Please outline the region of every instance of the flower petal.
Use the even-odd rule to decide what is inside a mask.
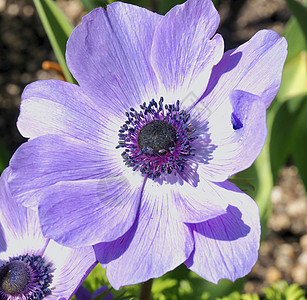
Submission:
[[[18,202],[33,208],[37,206],[43,189],[60,181],[65,181],[91,179],[100,179],[109,176],[115,176],[122,173],[122,167],[118,161],[116,156],[109,155],[107,150],[105,154],[98,148],[80,140],[66,136],[52,135],[45,135],[29,141],[20,146],[11,159],[10,164],[12,171],[9,178],[9,183],[11,191]]]
[[[75,299],[78,300],[91,300],[91,294],[85,287],[81,285],[78,289],[75,294]]]
[[[213,68],[211,77],[206,91],[202,103],[214,113],[229,97],[232,91],[236,89],[245,91],[252,94],[259,96],[265,104],[267,109],[277,93],[280,85],[283,66],[287,53],[287,43],[284,37],[280,37],[276,32],[269,30],[261,30],[254,35],[250,40],[235,49],[230,50],[226,52],[220,62]]]
[[[174,199],[175,206],[172,210],[177,210],[178,220],[189,223],[197,223],[202,222],[220,215],[226,212],[226,209],[228,205],[228,199],[224,197],[223,193],[217,189],[212,187],[210,183],[206,180],[202,174],[199,174],[198,180],[195,184],[188,183],[184,180],[177,180],[175,184],[170,184],[165,182],[161,185],[157,183],[149,182],[146,184],[148,189],[150,189],[151,193],[157,197],[162,198],[167,194]]]
[[[177,99],[183,101],[186,108],[199,99],[205,90],[213,67],[221,59],[224,50],[222,37],[218,34],[214,36],[219,23],[219,16],[211,0],[190,0],[181,5],[177,5],[168,12],[162,20],[155,33],[152,50],[152,63],[160,81],[161,85],[166,91],[167,97],[166,101],[175,103]]]
[[[94,99],[98,99],[106,110],[111,111],[115,102],[118,110],[123,112],[131,107],[138,105],[155,97],[157,88],[157,80],[150,63],[150,53],[153,36],[156,27],[162,17],[143,8],[127,4],[116,2],[108,6],[107,11],[101,8],[96,9],[83,18],[82,22],[72,33],[68,41],[66,57],[69,68],[72,73],[79,83],[83,90]]]
[[[109,281],[114,288],[119,289],[121,286],[143,282],[151,278],[159,277],[178,266],[185,261],[190,254],[194,245],[191,233],[186,225],[178,220],[174,200],[170,192],[162,195],[155,195],[152,191],[150,187],[145,185],[145,187],[138,217],[133,227],[123,236],[113,242],[107,243],[101,243],[94,246],[96,254],[98,260],[103,266],[107,266],[107,274]]]
[[[230,201],[226,213],[220,216],[202,223],[196,224],[190,224],[189,227],[193,230],[195,242],[195,250],[186,263],[188,267],[202,277],[212,282],[217,283],[220,279],[225,278],[232,280],[245,276],[251,269],[257,260],[260,241],[260,224],[258,208],[255,202],[249,197],[229,182],[216,184],[219,190],[224,187],[226,193],[227,189],[230,196],[233,193],[233,198],[229,197]]]
[[[135,220],[139,206],[143,186],[143,182],[134,182],[135,185],[124,176],[119,176],[113,177],[109,176],[98,180],[89,180],[73,182],[65,182],[59,183],[46,190],[38,208],[41,226],[44,235],[55,240],[57,242],[69,247],[76,247],[96,244],[102,241],[112,241],[123,235],[133,224]]]
[[[51,240],[48,245],[43,256],[52,262],[55,269],[53,273],[53,279],[52,283],[50,287],[52,291],[50,298],[55,300],[61,297],[68,299],[70,299],[75,292],[97,263],[94,252],[92,247],[86,247],[75,249],[65,247],[58,244]]]
[[[96,145],[105,141],[104,134],[111,125],[110,124],[117,122],[116,128],[120,127],[122,120],[118,122],[116,114],[106,116],[98,106],[89,98],[84,94],[79,86],[69,83],[57,80],[45,80],[35,82],[27,86],[23,92],[19,118],[17,125],[19,130],[24,137],[33,138],[47,134],[64,134],[75,137]]]
[[[40,254],[40,251],[44,246],[46,242],[46,238],[44,238],[40,229],[39,220],[36,212],[29,210],[18,204],[12,197],[9,190],[7,180],[10,171],[8,167],[3,172],[0,179],[0,201],[1,205],[0,216],[0,259],[6,259],[10,256],[18,256],[22,252],[34,254]]]
[[[233,175],[249,167],[254,161],[260,153],[263,147],[265,140],[267,131],[266,124],[266,110],[265,105],[260,97],[248,93],[243,91],[235,90],[230,96],[231,100],[229,105],[224,104],[217,112],[212,114],[208,119],[209,128],[211,143],[216,148],[211,152],[211,157],[207,164],[200,165],[200,168],[208,180],[216,182],[224,181]]]

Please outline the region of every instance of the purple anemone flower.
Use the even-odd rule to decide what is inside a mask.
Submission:
[[[39,220],[37,212],[22,206],[14,201],[9,191],[7,181],[9,171],[7,168],[1,176],[0,181],[0,293],[0,300],[39,300],[44,299],[53,300],[60,299],[65,300],[71,297],[85,278],[96,264],[96,259],[92,247],[85,247],[74,249],[60,245],[49,239],[44,237],[39,226]]]
[[[263,30],[255,34],[249,41],[237,48],[224,53],[223,40],[217,32],[219,16],[210,0],[189,0],[183,4],[175,6],[164,17],[140,7],[118,2],[112,3],[106,10],[99,8],[86,15],[69,38],[66,55],[68,66],[79,85],[54,80],[33,82],[23,92],[18,127],[23,136],[30,139],[17,150],[11,161],[10,189],[20,204],[38,209],[43,234],[66,246],[74,247],[93,245],[98,259],[107,270],[108,279],[114,288],[145,281],[162,275],[183,263],[205,279],[216,283],[222,278],[234,280],[247,274],[256,262],[259,245],[260,229],[258,207],[252,199],[227,180],[231,176],[249,167],[260,153],[266,137],[266,110],[278,91],[287,50],[286,40],[273,31]]]

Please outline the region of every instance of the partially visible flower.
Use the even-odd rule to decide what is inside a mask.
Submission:
[[[183,263],[202,277],[215,283],[224,278],[234,280],[247,274],[257,260],[260,237],[260,226],[258,208],[254,201],[226,179],[249,167],[260,153],[266,139],[266,111],[278,91],[287,50],[287,41],[272,30],[260,30],[245,44],[224,53],[223,38],[217,32],[219,16],[211,0],[188,0],[184,4],[174,7],[164,17],[142,8],[119,2],[112,3],[106,10],[99,8],[86,15],[69,38],[66,55],[69,68],[80,86],[55,80],[34,82],[23,91],[18,127],[23,136],[31,139],[18,149],[11,160],[10,188],[19,203],[38,209],[42,230],[45,235],[66,246],[93,245],[98,259],[106,268],[109,281],[113,287],[137,283],[160,276]]]
[[[52,300],[61,299],[66,300],[70,298],[97,262],[91,246],[77,249],[73,249],[62,246],[49,239],[43,237],[39,224],[37,213],[18,204],[13,200],[8,189],[7,180],[9,169],[6,169],[1,176],[0,181],[0,289],[0,300],[42,300],[40,299]]]
[[[76,300],[90,300],[100,295],[108,289],[108,287],[104,286],[103,286],[98,289],[92,294],[83,286],[81,285],[75,294]],[[114,298],[112,294],[110,292],[102,299],[107,300],[111,300]]]

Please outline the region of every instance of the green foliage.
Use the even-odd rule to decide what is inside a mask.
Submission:
[[[307,124],[307,96],[303,97],[298,97],[293,99],[282,104],[275,116],[272,131],[272,137],[270,146],[272,171],[276,182],[280,169],[288,158],[292,158],[298,169],[305,186],[307,186],[307,163],[306,158]]]
[[[4,169],[8,166],[10,157],[9,158],[9,154],[7,150],[1,141],[0,142],[0,175]]]
[[[107,0],[80,0],[81,3],[85,9],[89,12],[98,7],[106,7],[106,5],[110,2]]]
[[[50,0],[33,0],[41,20],[49,39],[57,59],[62,69],[64,74],[67,81],[71,82],[75,82],[72,76],[67,67],[65,57],[66,43],[73,29],[72,25],[66,17],[64,13],[62,12],[54,1]]]
[[[259,296],[255,294],[242,294],[242,295],[238,292],[236,291],[227,296],[220,298],[215,299],[218,300],[259,300]]]
[[[307,32],[306,28],[307,24],[307,8],[301,3],[291,0],[287,0],[289,6],[295,16],[288,23],[285,30],[284,35],[288,43],[288,55],[284,69],[281,85],[273,110],[272,138],[270,144],[271,168],[275,184],[277,181],[280,170],[289,158],[297,166],[298,170],[307,191],[307,164],[304,150],[307,146],[307,75],[307,53],[306,49],[307,37]]]
[[[305,293],[299,286],[298,284],[293,284],[289,285],[284,281],[279,281],[281,282],[274,283],[271,287],[267,288],[266,287],[263,291],[265,294],[265,300],[306,300]]]
[[[306,300],[305,296],[305,292],[296,284],[293,284],[289,285],[284,281],[279,281],[281,282],[273,283],[270,287],[263,289],[265,296],[264,300]],[[256,294],[241,294],[237,291],[221,298],[217,298],[216,300],[260,300],[259,296]]]
[[[294,16],[296,17],[299,23],[301,28],[304,33],[305,37],[307,37],[307,21],[306,23],[307,17],[307,8],[304,4],[294,0],[286,0],[287,3]],[[305,4],[307,3],[305,0]]]

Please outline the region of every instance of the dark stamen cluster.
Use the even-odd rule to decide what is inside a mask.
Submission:
[[[40,300],[51,294],[51,290],[49,288],[53,278],[52,271],[52,265],[48,263],[39,255],[30,255],[26,254],[10,258],[9,261],[0,268],[0,300],[12,299]]]
[[[124,161],[127,166],[139,171],[143,174],[153,179],[157,178],[162,174],[170,174],[174,170],[183,171],[185,162],[188,156],[193,155],[194,148],[192,148],[190,143],[198,137],[193,135],[195,130],[191,130],[190,115],[183,110],[179,110],[179,100],[174,104],[163,106],[163,98],[161,97],[159,103],[152,99],[147,106],[145,102],[140,106],[141,109],[138,113],[133,107],[126,114],[127,119],[119,131],[119,145],[115,148],[124,148],[122,155]]]

